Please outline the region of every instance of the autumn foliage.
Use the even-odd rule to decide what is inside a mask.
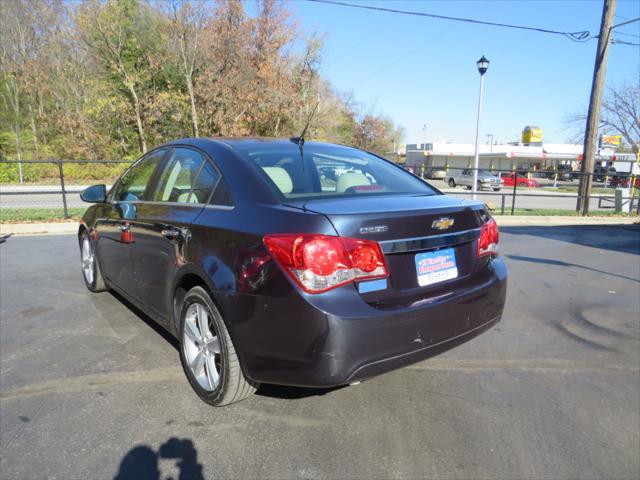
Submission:
[[[0,3],[0,159],[130,159],[164,141],[187,136],[253,136],[288,137],[300,132],[317,102],[319,107],[308,134],[315,139],[359,146],[382,154],[390,152],[402,133],[390,120],[375,114],[362,112],[350,94],[337,92],[319,73],[322,49],[321,36],[304,33],[284,2],[265,0],[246,5],[237,0],[167,0],[159,2],[142,0],[90,0],[69,3],[58,0],[6,0]]]

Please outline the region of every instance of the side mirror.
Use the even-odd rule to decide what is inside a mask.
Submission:
[[[91,186],[87,188],[80,193],[80,198],[84,201],[90,203],[106,203],[107,193],[106,186],[103,184]]]

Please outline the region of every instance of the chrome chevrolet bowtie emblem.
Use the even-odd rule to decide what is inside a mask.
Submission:
[[[446,217],[445,217],[432,221],[432,228],[434,228],[440,230],[445,230],[451,227],[454,223],[454,219]]]

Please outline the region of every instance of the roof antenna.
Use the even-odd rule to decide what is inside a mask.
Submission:
[[[304,137],[307,131],[313,117],[319,105],[318,101],[310,114],[308,118],[307,122],[300,136],[296,137],[292,137],[289,139],[293,142],[297,143],[300,153],[302,166],[302,170],[304,173],[304,158],[303,149],[305,141]]]
[[[292,137],[289,139],[293,142],[297,143],[302,150],[305,141],[304,137],[309,127],[315,113],[318,108],[319,104],[319,102],[317,102],[314,108],[310,114],[308,118],[307,122],[300,136],[296,137]]]

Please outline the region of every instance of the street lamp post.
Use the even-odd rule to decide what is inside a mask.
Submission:
[[[478,178],[479,160],[479,133],[483,94],[483,83],[484,75],[488,68],[490,62],[483,56],[476,62],[480,77],[480,85],[478,109],[476,130],[474,164],[473,187],[473,200],[476,200]]]
[[[493,152],[493,148],[494,134],[488,134],[486,135],[490,140],[490,150],[491,154]]]

